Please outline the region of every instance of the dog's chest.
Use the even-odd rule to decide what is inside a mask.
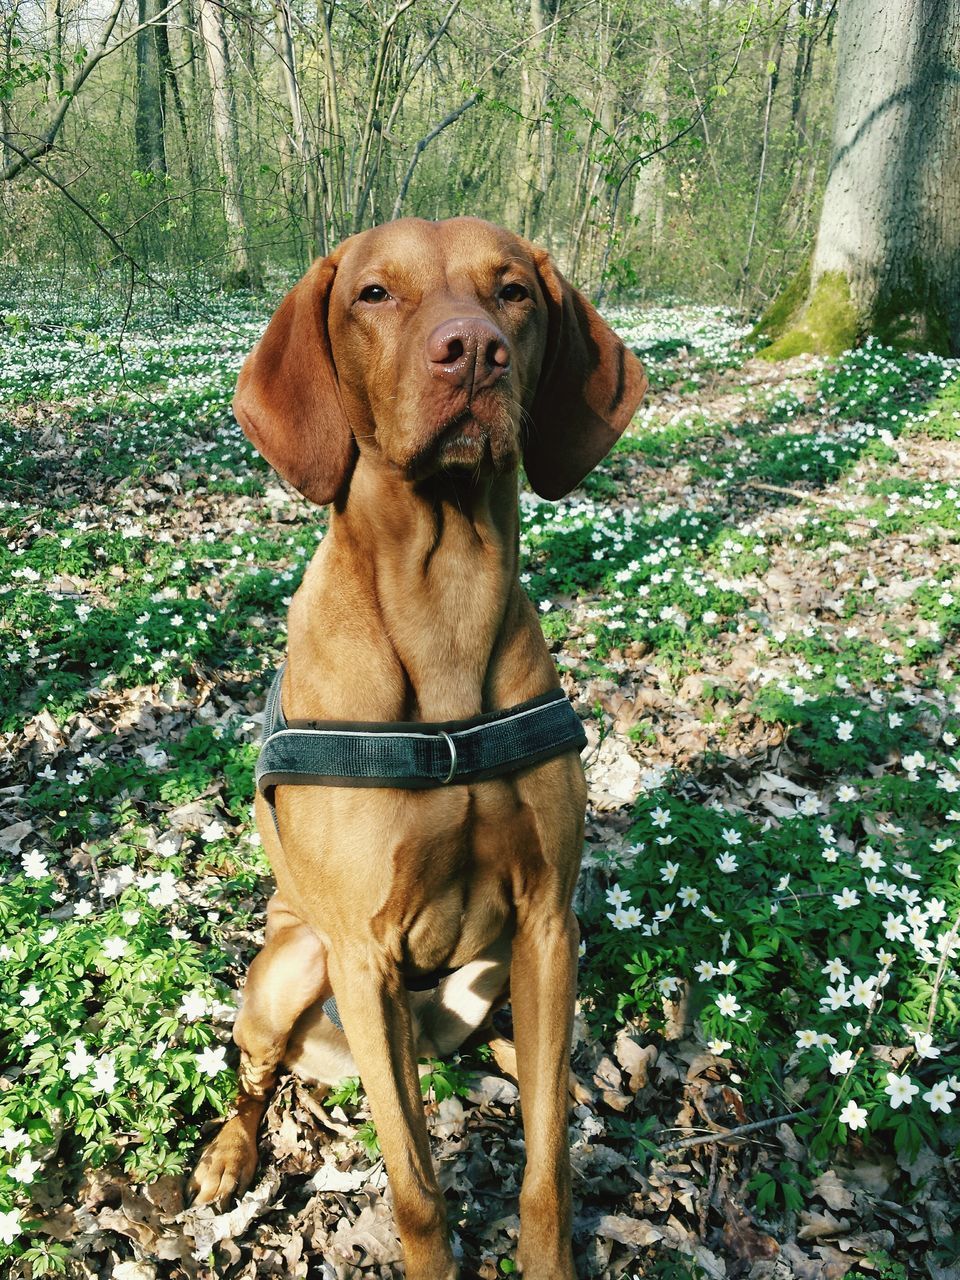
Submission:
[[[521,905],[543,895],[562,900],[571,895],[579,864],[582,836],[581,769],[576,757],[553,760],[512,781],[497,780],[462,789],[469,797],[459,824],[443,829],[440,808],[434,810],[434,835],[415,852],[406,848],[394,863],[394,877],[386,913],[398,908],[393,922],[405,936],[405,953],[415,968],[428,970],[445,964],[454,967],[475,957],[510,927]]]

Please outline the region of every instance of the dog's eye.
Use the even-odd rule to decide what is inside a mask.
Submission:
[[[370,303],[380,303],[388,300],[390,296],[387,290],[381,286],[376,284],[372,284],[365,287],[359,294],[359,300]]]
[[[504,285],[500,292],[500,299],[509,303],[522,301],[530,296],[528,289],[524,286],[516,282],[511,282]]]

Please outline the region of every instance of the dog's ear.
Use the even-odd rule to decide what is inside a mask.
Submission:
[[[337,268],[331,258],[318,260],[283,300],[264,333],[241,369],[233,402],[233,411],[243,430],[271,466],[315,504],[332,502],[349,476],[357,448],[340,400],[327,323],[330,294]]]
[[[555,500],[572,490],[608,452],[630,421],[648,386],[643,366],[585,298],[564,279],[544,250],[534,249],[534,258],[549,314],[547,343],[539,380],[525,437],[524,464],[532,488],[543,497]]]

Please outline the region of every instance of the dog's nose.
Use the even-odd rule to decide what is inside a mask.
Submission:
[[[464,386],[473,391],[491,386],[508,371],[510,364],[510,347],[506,337],[493,322],[482,317],[451,318],[436,327],[426,341],[426,356],[431,373],[458,386]]]

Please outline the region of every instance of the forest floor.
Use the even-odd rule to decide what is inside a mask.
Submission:
[[[652,390],[629,435],[583,487],[556,506],[522,495],[522,568],[573,703],[587,722],[590,805],[578,908],[584,931],[574,1065],[587,1090],[571,1111],[577,1265],[583,1277],[960,1278],[958,863],[960,699],[960,369],[947,362],[869,347],[831,362],[802,358],[772,366],[742,347],[742,333],[723,312],[680,307],[611,313],[611,320],[648,363]],[[270,876],[251,822],[252,770],[266,685],[284,650],[284,609],[323,530],[323,517],[256,460],[227,411],[236,369],[267,317],[261,305],[203,301],[179,319],[167,304],[138,304],[119,342],[117,312],[0,296],[0,465],[2,469],[0,794],[0,1266],[12,1277],[58,1272],[85,1277],[400,1277],[399,1250],[375,1134],[356,1080],[324,1099],[287,1077],[269,1107],[255,1187],[229,1212],[184,1208],[182,1179],[235,1087],[230,1029],[246,968],[261,939]],[[424,1076],[425,1103],[454,1238],[467,1274],[489,1280],[512,1273],[523,1150],[517,1093],[480,1047]]]

